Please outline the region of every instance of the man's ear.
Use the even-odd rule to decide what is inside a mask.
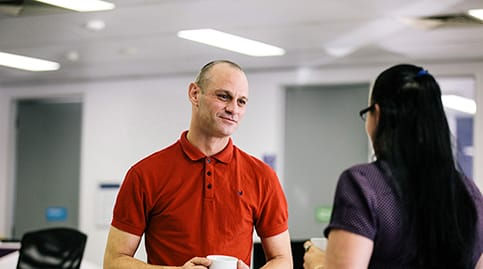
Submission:
[[[374,106],[374,114],[376,122],[377,124],[379,121],[381,111],[380,110],[380,106],[376,103]]]
[[[198,106],[199,101],[199,97],[201,93],[201,88],[195,83],[193,82],[189,84],[188,95],[190,101],[194,106]]]

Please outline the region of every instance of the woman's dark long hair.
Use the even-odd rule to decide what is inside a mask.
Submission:
[[[382,72],[375,81],[371,95],[371,103],[380,105],[380,114],[374,137],[374,150],[378,159],[387,161],[395,179],[395,185],[403,205],[403,230],[414,237],[416,249],[410,251],[415,251],[418,268],[470,268],[472,264],[473,247],[475,243],[476,222],[477,218],[476,207],[463,181],[467,179],[457,169],[453,156],[450,131],[441,100],[441,91],[437,82],[425,69],[411,65],[396,65]]]

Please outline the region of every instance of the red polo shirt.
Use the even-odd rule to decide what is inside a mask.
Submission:
[[[148,263],[160,265],[180,266],[193,257],[219,254],[235,256],[249,265],[252,245],[253,227],[257,230],[258,235],[263,238],[280,234],[288,229],[287,203],[275,172],[266,164],[242,151],[232,144],[231,138],[223,151],[211,157],[207,157],[188,141],[184,132],[176,143],[147,157],[136,164],[129,170],[123,182],[116,201],[112,223],[114,227],[140,237],[144,232]]]

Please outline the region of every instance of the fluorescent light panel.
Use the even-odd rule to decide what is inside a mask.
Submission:
[[[483,20],[483,9],[472,9],[468,11],[468,14],[478,19]]]
[[[470,114],[475,114],[476,112],[476,103],[474,100],[455,95],[443,95],[442,98],[443,105],[448,108]]]
[[[284,55],[285,51],[281,48],[263,43],[261,42],[248,39],[238,36],[211,29],[199,29],[195,30],[189,30],[179,31],[177,34],[178,37],[228,50],[251,56],[277,56]]]
[[[29,57],[13,54],[8,53],[0,52],[0,65],[30,71],[52,71],[60,69],[60,64],[56,62],[49,61],[41,59]]]
[[[56,6],[76,11],[83,12],[97,11],[108,10],[115,8],[114,4],[109,2],[98,0],[36,0],[36,1]]]

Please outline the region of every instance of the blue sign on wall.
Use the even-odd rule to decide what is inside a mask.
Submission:
[[[274,171],[276,168],[275,166],[276,162],[276,155],[274,154],[264,154],[262,158],[265,163],[268,164]]]
[[[47,207],[45,211],[46,220],[49,222],[66,221],[68,215],[67,208],[63,207]]]

